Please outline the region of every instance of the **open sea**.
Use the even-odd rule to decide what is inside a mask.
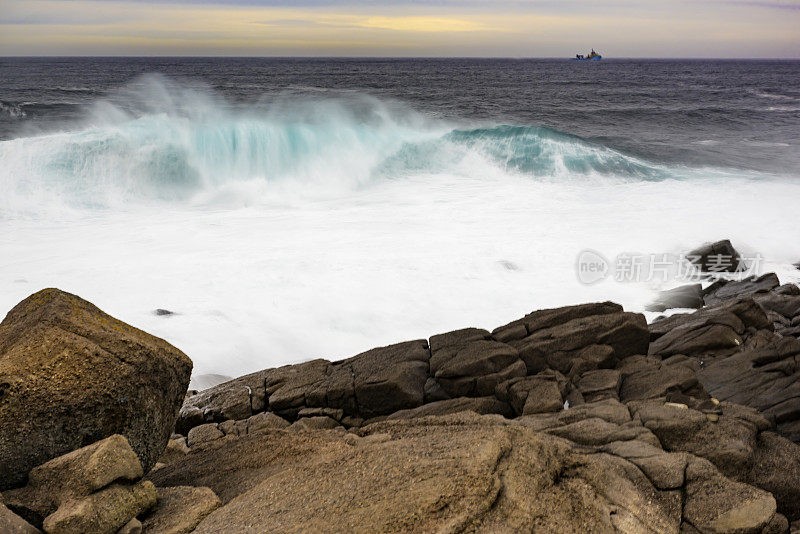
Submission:
[[[491,329],[537,308],[611,299],[640,312],[655,292],[676,282],[645,277],[583,284],[576,274],[576,258],[587,248],[607,258],[681,253],[707,241],[729,238],[744,255],[759,259],[757,272],[776,271],[785,283],[800,278],[800,189],[800,61],[648,60],[378,59],[128,58],[0,58],[0,315],[33,291],[54,286],[78,294],[123,320],[170,341],[195,360],[195,374],[233,375],[317,357],[339,359],[378,346],[472,325]],[[175,312],[156,316],[158,308]]]

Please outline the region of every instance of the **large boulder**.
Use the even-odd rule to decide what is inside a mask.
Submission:
[[[708,243],[698,248],[693,250],[687,254],[687,259],[699,268],[701,272],[735,272],[744,270],[746,267],[739,253],[733,246],[729,240],[723,240],[712,243]]]
[[[155,464],[167,444],[189,383],[192,364],[187,356],[166,342],[113,318],[85,300],[57,289],[47,289],[32,295],[13,308],[0,325],[0,491],[23,485],[30,469],[51,459],[115,434],[126,436],[146,472]]]
[[[701,284],[693,284],[676,287],[672,289],[659,292],[658,297],[646,307],[646,311],[652,311],[659,312],[675,308],[692,308],[696,309],[704,307],[703,293]]]
[[[778,287],[780,283],[776,274],[772,273],[768,273],[758,277],[753,276],[737,281],[728,281],[722,280],[712,285],[704,291],[703,298],[705,305],[713,305],[718,304],[727,300],[751,296],[762,293],[767,293]]]
[[[762,308],[751,297],[738,300],[732,300],[688,314],[678,314],[656,321],[649,326],[651,342],[649,346],[649,354],[664,357],[675,355],[699,356],[729,354],[739,349],[750,335],[757,330],[773,331],[773,325]]]
[[[438,385],[451,397],[491,395],[498,384],[513,377],[524,376],[527,370],[516,349],[504,343],[490,340],[488,331],[471,328],[430,337],[431,354],[430,365],[430,373]]]
[[[567,374],[573,370],[573,366],[580,366],[585,371],[585,359],[595,359],[593,354],[602,354],[598,361],[602,361],[604,365],[610,365],[617,359],[621,359],[637,354],[645,354],[648,349],[649,331],[643,315],[623,311],[620,305],[609,302],[604,302],[537,311],[493,331],[493,336],[496,340],[506,342],[518,350],[520,359],[526,364],[528,374],[534,374],[549,368]]]
[[[798,361],[800,354],[800,340],[791,337],[783,338],[766,334],[753,341],[762,342],[765,346],[755,346],[709,364],[697,373],[698,378],[708,392],[718,399],[749,406],[757,409],[775,421],[778,431],[793,441],[800,441],[800,365]]]

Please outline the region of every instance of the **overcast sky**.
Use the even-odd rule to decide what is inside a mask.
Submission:
[[[330,0],[269,1],[265,0],[0,0],[0,55],[152,55],[315,56],[435,56],[566,57],[593,47],[607,57],[767,57],[800,58],[800,0],[621,0],[604,2],[585,0],[538,1],[534,0],[444,0],[436,1],[404,0],[343,2]]]

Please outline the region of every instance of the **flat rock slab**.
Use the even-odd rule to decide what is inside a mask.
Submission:
[[[186,534],[193,531],[203,518],[220,506],[221,502],[210,488],[204,487],[177,486],[157,488],[158,497],[155,509],[142,520],[143,531],[161,534]]]
[[[398,411],[386,418],[387,420],[411,418],[458,413],[464,411],[470,411],[481,415],[488,414],[499,414],[510,418],[513,414],[511,408],[507,403],[501,401],[494,397],[471,397],[469,398],[461,398],[439,401],[426,404],[418,408]]]
[[[597,458],[573,452],[569,443],[492,416],[465,414],[379,422],[362,431],[362,437],[327,431],[303,433],[277,432],[226,442],[222,448],[200,450],[150,475],[161,485],[180,485],[189,480],[212,487],[224,504],[199,523],[196,533],[237,532],[264,532],[487,531],[558,531],[609,531],[612,527],[611,509],[625,510],[627,521],[641,525],[657,525],[656,531],[674,531],[680,522],[680,507],[673,494],[660,495],[640,473],[636,480],[623,483],[624,471]],[[608,487],[620,488],[608,496]]]

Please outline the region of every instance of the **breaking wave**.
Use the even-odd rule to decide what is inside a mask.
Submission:
[[[36,211],[51,203],[80,208],[120,207],[140,200],[190,201],[200,195],[239,183],[258,183],[262,189],[288,183],[316,190],[356,188],[380,181],[441,173],[471,177],[488,170],[546,180],[607,177],[625,180],[657,180],[676,176],[674,171],[568,134],[545,128],[515,125],[455,124],[421,115],[401,104],[352,93],[307,97],[300,95],[286,96],[245,106],[223,101],[207,88],[179,84],[159,76],[147,76],[92,106],[85,121],[64,131],[0,142],[0,185],[6,193],[0,203],[0,214]]]

